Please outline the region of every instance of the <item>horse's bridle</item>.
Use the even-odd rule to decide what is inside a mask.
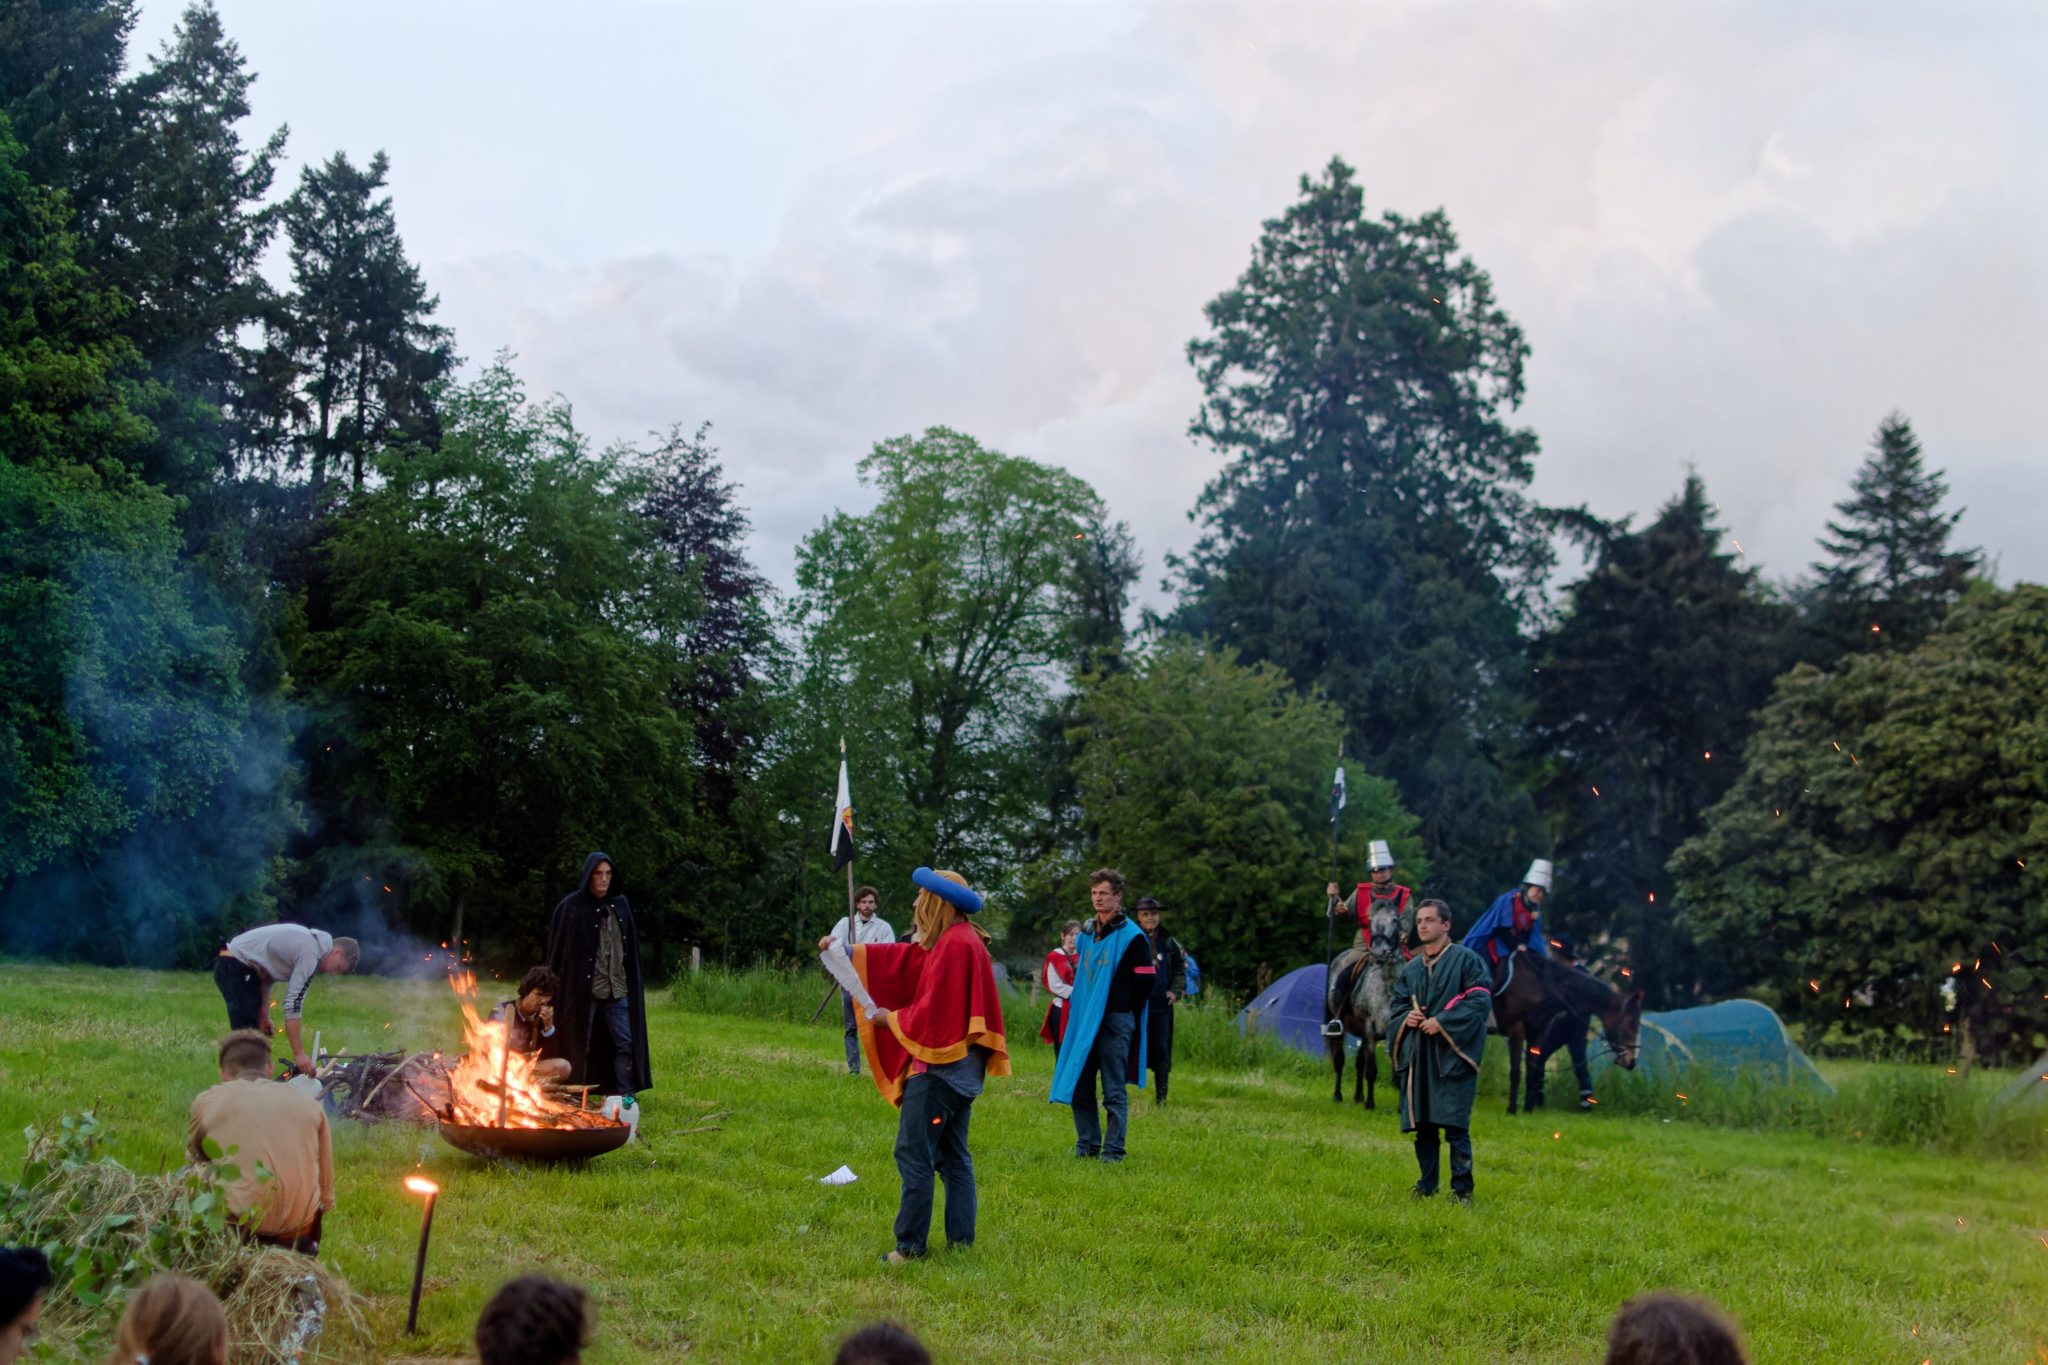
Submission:
[[[1599,1050],[1591,1055],[1598,1056],[1602,1052],[1613,1055],[1617,1064],[1629,1068],[1637,1058],[1641,1049],[1640,1041],[1625,1048],[1616,1048],[1608,1041],[1603,1030],[1603,1035],[1598,1046]]]

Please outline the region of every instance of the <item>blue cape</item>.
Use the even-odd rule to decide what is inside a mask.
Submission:
[[[1489,908],[1472,926],[1461,941],[1464,946],[1484,955],[1486,945],[1496,932],[1509,937],[1514,927],[1513,902],[1520,889],[1516,888],[1501,894]],[[1527,947],[1536,955],[1548,957],[1550,953],[1546,936],[1543,929],[1540,908],[1532,906],[1533,924]]]
[[[1091,1054],[1106,1008],[1109,989],[1125,952],[1132,941],[1144,932],[1128,919],[1120,929],[1101,940],[1091,933],[1081,934],[1076,942],[1079,956],[1066,1031],[1060,1045],[1058,1060],[1049,1096],[1051,1103],[1071,1104],[1087,1057]],[[1147,1008],[1137,1011],[1138,1025],[1136,1059],[1126,1083],[1140,1089],[1145,1088],[1147,1048]]]

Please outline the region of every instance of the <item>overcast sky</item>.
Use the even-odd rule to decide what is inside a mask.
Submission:
[[[853,467],[874,441],[939,423],[1085,476],[1138,535],[1152,589],[1217,458],[1185,436],[1200,396],[1183,353],[1205,302],[1236,279],[1260,228],[1333,153],[1357,166],[1372,211],[1444,208],[1533,347],[1522,419],[1541,436],[1536,495],[1613,516],[1654,511],[1695,465],[1753,563],[1795,574],[1886,412],[1904,410],[1966,509],[1961,535],[1997,555],[2003,580],[2048,578],[2042,383],[2048,354],[2042,223],[2048,222],[2048,7],[2030,3],[1305,3],[1301,0],[879,3],[373,0],[219,0],[226,26],[259,76],[249,139],[290,124],[288,189],[303,161],[388,151],[400,230],[473,363],[507,347],[535,393],[560,392],[600,440],[708,419],[754,522],[756,560],[786,583],[796,541],[834,506],[867,507]],[[138,43],[152,50],[177,19],[178,0],[145,0]]]

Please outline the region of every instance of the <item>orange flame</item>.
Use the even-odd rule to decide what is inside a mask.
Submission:
[[[403,1182],[407,1190],[415,1194],[428,1195],[434,1195],[438,1193],[440,1187],[432,1181],[418,1176],[408,1176]]]
[[[463,1014],[467,1052],[453,1065],[448,1078],[457,1122],[467,1126],[497,1127],[501,1126],[526,1129],[608,1125],[612,1121],[550,1096],[544,1088],[533,1055],[508,1048],[509,1022],[480,1017],[475,1000],[477,981],[473,971],[458,968],[448,977]]]

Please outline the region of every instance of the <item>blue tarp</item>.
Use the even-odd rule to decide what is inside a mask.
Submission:
[[[1637,1074],[1673,1076],[1701,1068],[1733,1074],[1746,1074],[1788,1084],[1814,1087],[1832,1094],[1833,1090],[1798,1046],[1792,1042],[1777,1015],[1767,1006],[1754,1000],[1735,1000],[1694,1008],[1643,1015]],[[1591,1060],[1596,1077],[1613,1059],[1595,1043]]]
[[[1240,1013],[1236,1022],[1241,1033],[1264,1032],[1275,1034],[1286,1044],[1316,1056],[1325,1055],[1326,1044],[1321,1031],[1326,1019],[1325,1000],[1328,965],[1317,963],[1293,970],[1275,981]]]

